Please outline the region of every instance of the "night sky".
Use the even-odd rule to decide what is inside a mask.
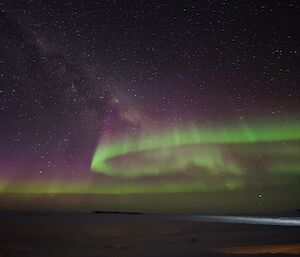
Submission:
[[[72,1],[0,1],[0,195],[12,209],[16,206],[8,194],[33,195],[49,194],[58,197],[66,194],[83,209],[88,207],[86,194],[93,194],[93,206],[117,209],[175,210],[183,212],[189,210],[247,210],[256,211],[299,208],[299,203],[300,171],[299,2],[294,1]],[[163,198],[163,208],[155,203]],[[114,202],[112,196],[121,198]]]

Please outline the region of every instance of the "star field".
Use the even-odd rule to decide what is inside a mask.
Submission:
[[[58,183],[71,183],[70,189],[77,193],[82,191],[101,193],[111,186],[122,194],[122,187],[127,188],[129,184],[141,189],[162,180],[169,187],[179,187],[186,177],[185,173],[194,174],[194,169],[176,170],[179,174],[134,178],[111,177],[107,174],[92,172],[91,165],[95,150],[128,137],[139,141],[147,133],[160,135],[161,131],[176,129],[182,131],[196,125],[214,131],[219,127],[249,125],[255,134],[253,123],[267,123],[271,131],[274,126],[288,128],[300,119],[299,58],[299,34],[298,28],[299,4],[295,1],[131,1],[21,1],[1,1],[0,9],[0,180],[4,181],[3,192],[12,192],[15,184],[33,193],[39,190],[37,184]],[[265,177],[261,178],[258,172],[248,177],[258,203],[264,198],[264,191],[268,184]],[[255,149],[255,165],[248,160],[239,165],[239,169],[253,170],[264,161],[270,163],[265,154]],[[299,186],[300,163],[294,162],[293,177],[286,173],[293,188]],[[299,138],[290,144],[282,137],[283,149],[293,149],[299,147]],[[215,182],[204,177],[203,188]],[[276,184],[284,190],[290,183]],[[75,183],[84,184],[84,190]],[[242,199],[243,192],[239,192],[238,197]]]

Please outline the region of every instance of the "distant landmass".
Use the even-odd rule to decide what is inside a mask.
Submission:
[[[99,214],[129,214],[140,215],[145,213],[137,212],[129,212],[113,211],[95,211],[92,213]]]

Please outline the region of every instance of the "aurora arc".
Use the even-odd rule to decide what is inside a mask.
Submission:
[[[233,191],[244,187],[244,182],[239,179],[226,179],[228,180],[218,182],[214,181],[189,181],[173,182],[170,184],[169,182],[155,183],[141,183],[132,185],[131,183],[118,184],[114,185],[107,185],[88,182],[72,181],[31,181],[13,182],[4,180],[0,180],[0,193],[37,194],[72,194],[76,193],[85,194],[109,194],[113,195],[126,194],[171,193],[186,192],[212,192],[220,190],[223,191]]]
[[[242,173],[244,168],[232,153],[235,148],[239,149],[240,153],[248,154],[252,151],[256,155],[262,153],[272,155],[276,155],[279,160],[277,160],[278,167],[285,166],[285,162],[281,157],[286,155],[295,157],[300,156],[300,144],[286,146],[285,143],[298,142],[300,139],[300,122],[277,123],[270,122],[262,124],[241,124],[237,126],[224,126],[216,128],[202,128],[194,126],[185,129],[175,128],[158,133],[149,133],[136,138],[130,137],[124,137],[111,143],[101,144],[97,147],[91,162],[91,170],[112,176],[129,177],[137,177],[147,175],[157,175],[175,172],[186,169],[193,166],[207,170],[215,175],[220,171],[238,175]],[[266,170],[274,168],[273,163],[267,163]],[[297,174],[300,170],[293,167],[293,172]],[[116,164],[116,160],[121,160],[122,165]],[[128,160],[132,155],[134,160]]]
[[[46,180],[33,180],[29,178],[24,180],[0,179],[0,193],[37,194],[104,194],[120,195],[191,192],[199,192],[199,193],[243,190],[247,188],[255,187],[259,184],[272,187],[280,187],[284,185],[297,185],[300,181],[300,123],[290,122],[286,125],[270,122],[266,124],[241,124],[237,126],[232,126],[209,128],[202,128],[195,126],[184,129],[177,128],[161,131],[154,131],[135,137],[124,137],[98,146],[94,154],[91,165],[93,171],[111,176],[110,182],[90,179],[84,180],[66,180],[62,179]]]

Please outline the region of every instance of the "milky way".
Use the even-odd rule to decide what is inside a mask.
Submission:
[[[105,201],[115,208],[132,200],[131,195],[148,195],[152,200],[159,195],[167,200],[165,206],[179,210],[195,206],[191,199],[203,199],[203,205],[214,202],[216,211],[226,204],[217,195],[233,194],[228,199],[235,199],[232,204],[237,209],[242,208],[246,196],[249,202],[249,210],[266,209],[272,210],[284,205],[295,209],[298,199],[292,196],[300,189],[299,136],[300,105],[299,74],[299,36],[297,32],[299,7],[297,1],[182,1],[138,1],[129,4],[125,1],[33,1],[4,1],[0,5],[0,198],[6,194],[31,195],[71,194],[80,207],[85,202],[77,195],[118,195],[126,198],[115,203],[108,196]],[[175,199],[186,199],[177,205]],[[149,206],[151,200],[141,205]],[[13,200],[7,202],[14,207]],[[202,205],[194,208],[200,210]]]

